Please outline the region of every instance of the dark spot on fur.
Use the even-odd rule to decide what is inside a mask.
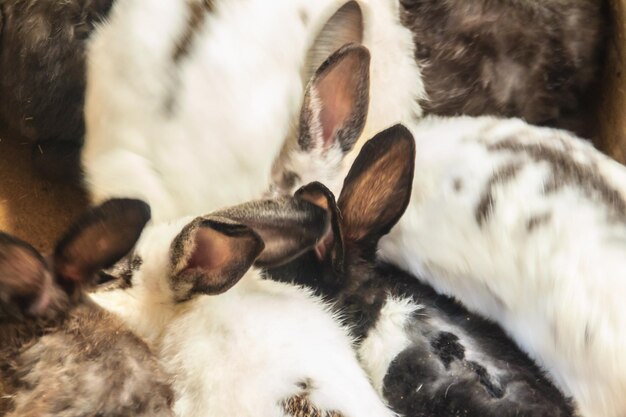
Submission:
[[[619,191],[610,184],[606,180],[594,164],[584,164],[575,160],[570,153],[547,145],[522,143],[512,138],[487,146],[490,151],[507,151],[525,154],[536,162],[544,162],[549,165],[552,173],[544,187],[544,193],[553,193],[566,186],[576,187],[587,197],[594,200],[600,200],[607,210],[611,220],[622,223],[626,222],[626,202]]]
[[[522,163],[512,163],[503,166],[493,173],[487,184],[475,209],[475,218],[479,225],[482,226],[488,218],[490,214],[493,210],[495,205],[494,196],[494,188],[514,179],[522,167]]]
[[[584,343],[586,347],[590,347],[592,340],[591,327],[589,323],[586,323],[585,327],[584,338]]]
[[[284,400],[282,404],[284,410],[288,416],[295,417],[342,417],[342,414],[335,411],[329,411],[321,410],[314,405],[306,394],[299,394]]]
[[[492,381],[492,377],[483,366],[475,362],[471,361],[466,361],[468,367],[473,370],[476,374],[480,383],[484,386],[488,393],[495,398],[502,398],[504,394],[504,391]]]
[[[462,179],[458,178],[456,178],[453,182],[453,187],[455,191],[460,192],[463,188],[463,183]]]
[[[302,9],[303,10],[300,10],[298,14],[299,18],[303,25],[307,25],[309,21],[309,16],[306,10]]]
[[[435,339],[432,340],[431,345],[439,357],[446,368],[448,368],[451,362],[456,359],[461,361],[464,357],[465,348],[459,343],[459,338],[454,334],[447,332],[440,332]]]
[[[533,231],[538,227],[549,222],[551,219],[552,215],[549,213],[542,213],[544,214],[535,215],[531,216],[528,220],[526,224],[526,228],[529,233]]]
[[[173,53],[173,59],[176,64],[188,55],[194,36],[200,29],[206,19],[207,13],[213,10],[212,0],[204,0],[196,1],[188,0],[189,14],[187,27],[177,44]]]

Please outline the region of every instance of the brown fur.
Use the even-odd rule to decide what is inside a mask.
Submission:
[[[479,225],[483,225],[489,216],[494,207],[494,187],[502,184],[513,179],[522,168],[522,163],[513,163],[504,166],[496,171],[489,180],[481,197],[475,209],[475,217]]]
[[[422,69],[423,79],[429,98],[421,103],[426,112],[442,115],[482,115],[489,114],[510,117],[520,117],[533,124],[556,126],[572,130],[586,138],[590,132],[590,99],[595,89],[603,53],[602,45],[606,35],[607,20],[604,0],[402,0],[402,23],[413,31],[416,48],[415,57]]]
[[[289,398],[283,402],[283,407],[287,415],[294,417],[343,417],[343,415],[333,411],[325,411],[317,409],[309,400],[306,394],[302,394]]]
[[[84,134],[83,107],[85,84],[85,51],[86,43],[94,28],[108,13],[114,0],[72,0],[64,1],[2,0],[0,4],[0,13],[4,21],[0,41],[0,119],[21,135],[40,145],[33,154],[39,167],[48,175],[77,176],[79,172],[79,150]]]

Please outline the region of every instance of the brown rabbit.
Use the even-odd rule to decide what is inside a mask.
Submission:
[[[607,23],[604,0],[509,0],[503,1],[481,0],[400,0],[402,22],[414,33],[415,57],[422,70],[422,77],[429,98],[420,103],[426,112],[441,115],[493,115],[524,118],[528,123],[565,128],[585,137],[589,134],[590,95],[596,87]]]
[[[137,200],[118,199],[109,201],[85,214],[58,244],[51,260],[47,260],[28,244],[0,232],[0,414],[9,417],[68,417],[91,416],[113,417],[132,416],[170,417],[173,397],[168,378],[146,344],[125,327],[120,320],[99,307],[86,296],[85,289],[92,284],[98,271],[116,262],[133,247],[150,215],[149,206]]]
[[[78,174],[78,159],[84,133],[83,108],[85,84],[85,53],[86,44],[95,26],[105,18],[113,4],[113,0],[68,0],[64,1],[0,0],[0,120],[10,128],[38,145],[34,148],[33,155],[37,166],[48,176],[72,176]]]

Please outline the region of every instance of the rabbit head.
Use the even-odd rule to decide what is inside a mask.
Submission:
[[[334,191],[338,191],[343,160],[345,155],[352,149],[362,132],[366,121],[369,102],[369,71],[370,55],[365,47],[355,44],[348,44],[333,53],[317,70],[311,79],[306,89],[295,140],[288,141],[273,169],[271,191],[275,194],[290,194],[302,185],[312,181],[320,181]]]
[[[145,296],[156,297],[156,304],[185,302],[199,295],[216,295],[226,292],[247,274],[260,273],[255,269],[251,270],[252,265],[263,266],[278,265],[289,261],[312,248],[327,231],[329,226],[328,214],[324,210],[306,201],[291,196],[272,200],[262,200],[246,203],[196,218],[183,218],[173,222],[152,225],[144,233],[129,263],[134,266],[130,286],[143,287]]]
[[[112,265],[125,255],[134,246],[150,216],[149,207],[141,201],[128,199],[115,199],[107,202],[86,212],[70,229],[58,243],[52,256],[47,259],[27,243],[4,233],[0,233],[0,311],[3,317],[16,319],[53,318],[64,312],[81,301],[84,291],[95,283],[99,271]]]

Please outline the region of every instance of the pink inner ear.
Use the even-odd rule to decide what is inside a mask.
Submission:
[[[192,256],[190,258],[185,269],[192,269],[213,270],[222,268],[231,257],[231,251],[224,235],[209,228],[199,228],[195,234],[195,245]]]
[[[323,131],[323,141],[324,149],[332,146],[336,134],[344,125],[356,106],[355,100],[358,93],[359,83],[359,66],[360,62],[357,56],[347,56],[318,81],[316,88],[319,99],[321,104],[320,119]]]

